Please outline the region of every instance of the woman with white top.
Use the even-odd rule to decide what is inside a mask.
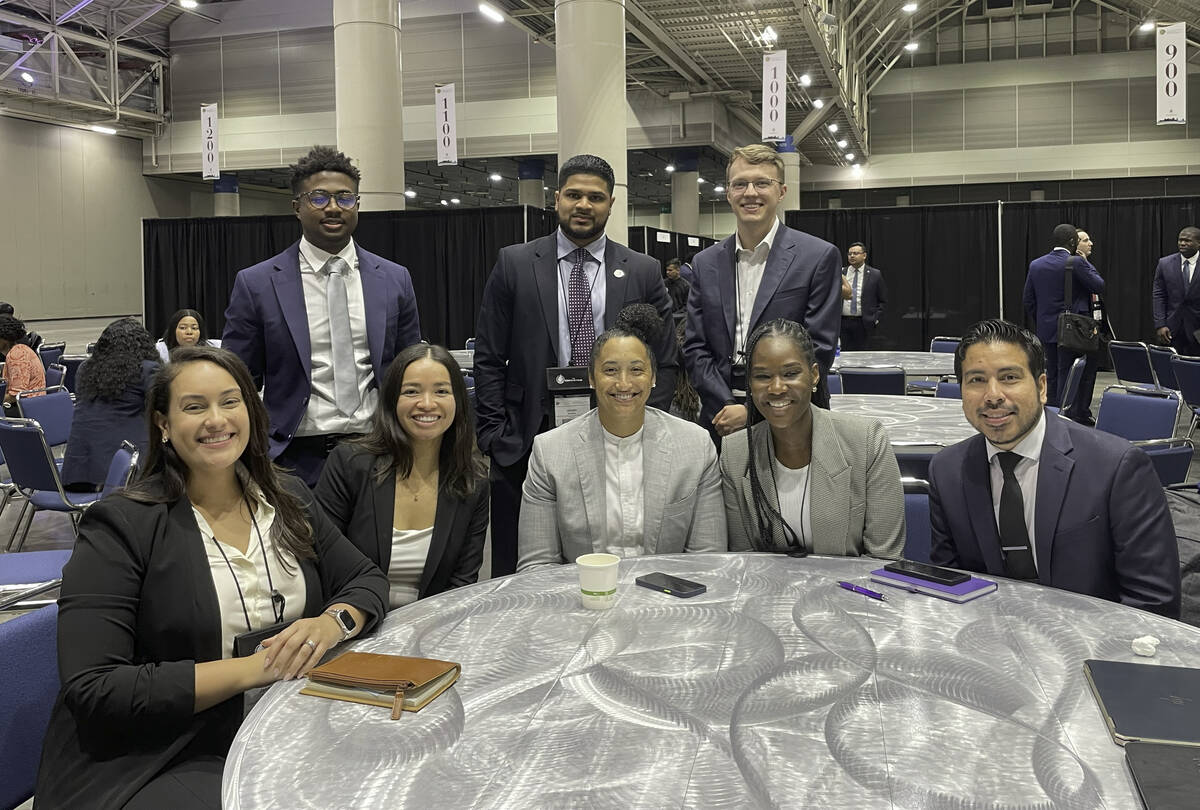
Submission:
[[[372,431],[361,439],[339,445],[327,460],[314,495],[334,524],[388,576],[390,608],[397,608],[422,598],[477,581],[488,523],[489,492],[481,458],[475,447],[472,413],[462,371],[450,353],[441,346],[419,343],[400,351],[386,371]]]
[[[598,551],[623,557],[688,552],[725,552],[727,544],[716,452],[708,433],[702,427],[645,405],[656,379],[655,353],[649,348],[656,345],[664,325],[653,306],[637,303],[623,308],[613,326],[593,341],[588,374],[598,407],[535,438],[523,491],[518,534],[518,571],[549,565],[572,563],[581,555]]]
[[[221,347],[221,340],[207,337],[203,316],[198,311],[191,309],[180,309],[171,316],[162,337],[154,344],[163,364],[169,362],[171,352],[182,346],[208,346]]]
[[[230,352],[210,347],[177,348],[172,363],[157,374],[147,397],[149,449],[145,471],[135,486],[101,500],[83,515],[71,560],[64,566],[58,618],[58,660],[62,686],[45,738],[36,791],[39,808],[219,808],[223,761],[244,714],[243,692],[281,680],[302,677],[334,646],[373,627],[385,612],[386,580],[330,523],[301,482],[276,470],[268,456],[268,417],[244,364]],[[239,635],[248,654],[235,658]]]
[[[811,337],[799,323],[778,318],[758,327],[747,342],[748,428],[724,438],[720,462],[731,551],[778,551],[800,556],[810,554],[896,558],[902,554],[905,536],[904,502],[898,464],[881,423],[873,419],[830,411],[810,405],[819,375]]]

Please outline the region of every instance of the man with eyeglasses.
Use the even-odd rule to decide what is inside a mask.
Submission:
[[[848,264],[843,274],[843,298],[840,337],[842,351],[863,351],[869,348],[870,336],[878,325],[886,305],[887,289],[879,269],[866,264],[867,254],[865,245],[861,242],[854,242],[847,249]],[[849,287],[849,295],[845,294]]]
[[[358,220],[360,172],[345,155],[330,147],[315,147],[291,169],[292,205],[303,230],[301,239],[276,256],[238,273],[226,312],[222,345],[242,358],[261,387],[270,419],[270,456],[282,465],[293,469],[311,488],[317,484],[327,456],[341,439],[367,432],[378,401],[378,388],[386,368],[399,350],[420,340],[420,327],[412,281],[406,268],[361,249],[352,239]]]
[[[689,298],[683,354],[685,365],[701,399],[701,420],[720,438],[746,425],[745,384],[745,341],[758,325],[780,317],[804,324],[812,338],[821,372],[813,403],[828,408],[826,376],[834,358],[842,310],[842,284],[839,249],[823,240],[780,224],[776,214],[786,188],[783,182],[783,161],[772,146],[755,144],[734,149],[727,172],[726,195],[738,222],[734,234],[695,255],[693,262],[694,278]]]

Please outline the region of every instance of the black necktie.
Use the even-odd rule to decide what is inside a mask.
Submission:
[[[997,457],[1003,473],[1003,484],[999,509],[998,526],[1004,558],[1004,573],[1009,579],[1036,580],[1038,576],[1032,552],[1028,530],[1025,522],[1023,496],[1014,471],[1022,456],[1012,452],[1000,452]]]

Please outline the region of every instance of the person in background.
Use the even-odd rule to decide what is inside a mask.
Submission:
[[[520,518],[518,572],[542,566],[574,562],[582,554],[605,551],[622,557],[727,550],[716,451],[705,429],[646,405],[655,382],[656,362],[654,349],[665,324],[649,304],[635,304],[622,309],[615,325],[595,340],[588,369],[598,407],[535,439],[524,488]]]
[[[1028,581],[1096,597],[1176,618],[1180,610],[1181,575],[1174,527],[1159,478],[1147,454],[1120,437],[1078,425],[1046,410],[1047,380],[1042,344],[1032,333],[1004,320],[984,320],[967,330],[955,352],[955,372],[961,385],[963,413],[979,434],[937,452],[930,465],[931,560],[934,564]]]
[[[209,347],[182,347],[153,380],[147,404],[150,449],[143,474],[134,486],[97,502],[82,516],[71,559],[63,569],[57,635],[61,689],[46,731],[36,789],[39,808],[220,809],[223,762],[244,714],[244,691],[303,676],[333,647],[374,627],[386,611],[387,582],[383,574],[334,528],[301,482],[278,471],[268,456],[268,417],[245,366],[230,351]],[[235,637],[270,627],[269,636],[253,654],[235,658]]]
[[[26,331],[25,335],[20,342],[27,346],[36,352],[44,341],[43,337],[37,333],[32,331]],[[13,305],[9,303],[0,301],[0,315],[6,315],[16,317]]]
[[[842,293],[843,297],[840,337],[841,351],[862,351],[868,349],[871,335],[877,327],[885,309],[887,297],[887,287],[879,270],[867,264],[867,252],[862,242],[855,242],[850,245],[847,254],[849,264],[843,271]],[[845,295],[847,287],[851,291],[849,296]]]
[[[475,447],[471,408],[461,368],[444,347],[421,343],[406,348],[397,355],[386,372],[371,432],[361,439],[339,445],[330,456],[314,494],[333,524],[388,576],[391,608],[477,581],[489,519],[489,492],[484,464]]]
[[[720,463],[731,552],[748,550],[891,558],[901,557],[905,539],[904,501],[898,463],[881,423],[874,419],[811,407],[819,370],[812,341],[805,329],[793,321],[778,319],[760,325],[750,337],[748,370],[750,427],[724,439]]]
[[[191,309],[180,309],[171,316],[162,336],[155,345],[162,362],[167,364],[171,350],[181,346],[206,345],[220,347],[220,340],[208,336],[203,317],[198,311]]]
[[[0,315],[0,354],[5,358],[3,378],[7,385],[4,396],[4,416],[16,415],[15,405],[17,394],[46,388],[45,369],[41,360],[36,352],[23,342],[26,335],[24,323],[11,315]]]
[[[146,397],[154,375],[160,366],[153,337],[133,318],[123,318],[110,323],[101,334],[92,353],[77,371],[75,409],[61,472],[65,488],[74,491],[98,491],[105,480],[112,457],[123,441],[128,440],[135,444],[143,460],[147,455]]]
[[[1200,327],[1200,284],[1197,280],[1197,264],[1200,259],[1200,228],[1189,226],[1182,229],[1177,238],[1178,252],[1160,259],[1156,267],[1152,286],[1154,327],[1159,344],[1174,346],[1180,354],[1196,356],[1200,354],[1200,341],[1195,334]]]
[[[686,279],[682,278],[680,272],[681,262],[679,258],[674,258],[668,261],[665,271],[665,283],[668,294],[671,300],[673,312],[679,319],[686,315],[687,300],[690,289],[690,284]]]

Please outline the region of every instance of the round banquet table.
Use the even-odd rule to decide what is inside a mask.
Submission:
[[[954,374],[954,354],[937,352],[867,351],[841,352],[835,359],[831,369],[836,372],[842,367],[871,366],[902,366],[907,376],[945,376]]]
[[[580,607],[575,565],[558,566],[455,589],[390,613],[376,634],[347,645],[356,650],[438,658],[463,664],[458,683],[419,712],[392,722],[387,709],[297,694],[303,682],[278,683],[244,721],[226,761],[223,790],[226,810],[325,808],[659,808],[760,807],[803,808],[1138,808],[1121,749],[1112,742],[1082,673],[1086,657],[1200,667],[1200,630],[1141,611],[1051,588],[1001,580],[997,592],[960,605],[867,582],[879,560],[749,554],[647,556],[621,561],[617,607],[596,613]],[[686,600],[634,586],[635,576],[658,570],[704,583],[708,593]],[[1148,633],[1162,639],[1155,659],[1134,659],[1129,642]],[[888,594],[883,603],[840,588],[838,579],[850,579]]]
[[[882,422],[892,445],[935,445],[948,446],[973,436],[978,432],[965,418],[961,399],[874,394],[832,394],[830,408],[835,411],[853,413],[874,418]]]

